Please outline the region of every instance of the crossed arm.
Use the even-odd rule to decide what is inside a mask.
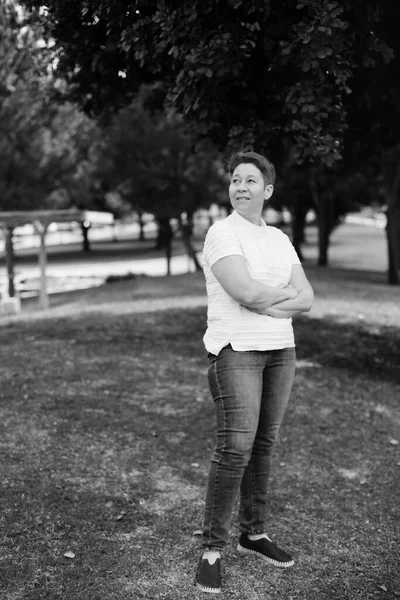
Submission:
[[[300,313],[309,311],[313,301],[313,291],[301,265],[293,265],[291,277],[289,284],[283,288],[268,286],[251,278],[246,265],[244,257],[239,255],[232,255],[223,258],[216,262],[212,268],[213,273],[225,291],[239,303],[249,310],[260,314],[267,315],[277,318],[288,318]]]

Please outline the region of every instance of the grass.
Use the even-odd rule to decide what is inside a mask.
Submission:
[[[201,340],[205,326],[204,288],[202,275],[194,274],[167,279],[142,277],[54,297],[45,319],[28,302],[24,316],[2,320],[0,409],[1,413],[0,578],[1,600],[190,600],[205,597],[192,586],[199,553],[198,541],[192,533],[201,526],[204,490],[214,435],[214,416],[206,379],[206,359]],[[400,323],[399,290],[385,285],[378,274],[333,269],[327,272],[310,266],[308,272],[318,297],[311,313],[295,322],[298,351],[298,367],[292,397],[275,454],[270,493],[270,535],[292,552],[297,562],[293,568],[283,572],[236,555],[237,525],[235,519],[225,562],[226,588],[224,597],[233,600],[293,600],[392,599],[400,597],[399,557],[400,395]]]

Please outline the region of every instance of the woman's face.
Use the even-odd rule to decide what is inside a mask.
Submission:
[[[242,217],[255,224],[259,224],[265,200],[269,199],[273,192],[273,186],[270,184],[265,186],[263,177],[261,172],[253,163],[242,163],[237,166],[232,175],[229,190],[229,195],[232,206]]]

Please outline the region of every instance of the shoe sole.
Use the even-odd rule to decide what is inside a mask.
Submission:
[[[208,593],[217,594],[222,592],[222,588],[213,588],[205,587],[200,584],[197,581],[196,583],[196,587],[201,591],[205,593]]]
[[[238,542],[237,550],[240,554],[244,554],[256,556],[261,559],[265,562],[279,568],[288,568],[294,565],[294,560],[287,562],[280,562],[274,559],[267,557],[261,553],[254,550],[248,549],[242,546]]]

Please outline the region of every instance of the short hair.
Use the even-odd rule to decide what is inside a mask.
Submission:
[[[265,185],[275,184],[276,174],[274,166],[267,158],[262,155],[251,151],[246,152],[238,152],[231,156],[228,166],[229,173],[231,176],[239,164],[247,164],[249,163],[255,165],[259,169],[262,174]]]

